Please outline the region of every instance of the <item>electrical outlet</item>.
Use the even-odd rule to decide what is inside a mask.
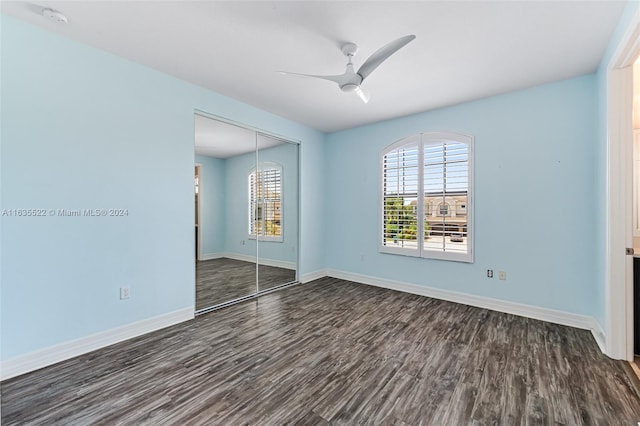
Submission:
[[[501,280],[505,280],[507,279],[506,275],[506,271],[499,271],[499,279]]]
[[[492,269],[488,269],[487,272],[487,277],[489,278],[493,278],[493,271]]]
[[[128,287],[121,287],[120,290],[120,299],[122,300],[131,298],[130,297],[130,288]]]

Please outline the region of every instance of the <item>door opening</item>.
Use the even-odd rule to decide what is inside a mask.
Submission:
[[[628,29],[622,38],[606,67],[606,89],[607,93],[606,118],[606,139],[607,153],[605,213],[606,217],[605,258],[605,308],[604,339],[600,338],[599,342],[607,355],[613,358],[630,361],[634,360],[634,311],[633,306],[634,258],[628,254],[634,254],[633,217],[634,146],[633,117],[633,66],[640,53],[640,10],[637,10],[630,22]]]
[[[636,367],[640,366],[640,57],[633,63],[633,97],[632,112],[633,138],[632,142],[633,158],[632,203],[632,238],[634,251],[633,270],[633,289],[632,293],[633,301],[632,307],[633,315],[633,349],[634,361]]]

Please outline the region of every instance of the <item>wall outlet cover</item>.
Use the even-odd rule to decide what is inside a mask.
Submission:
[[[130,298],[130,288],[128,287],[121,287],[120,290],[120,299],[122,300]]]

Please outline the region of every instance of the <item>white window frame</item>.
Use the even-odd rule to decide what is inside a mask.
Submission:
[[[248,238],[260,241],[283,242],[284,240],[284,174],[283,167],[281,164],[273,162],[261,162],[258,167],[252,167],[247,175],[248,187],[247,185],[248,195],[248,221]],[[257,235],[253,232],[252,213],[252,208],[254,204],[252,199],[251,177],[255,172],[260,172],[269,169],[278,169],[280,176],[280,235],[267,235],[261,234]],[[264,201],[258,201],[255,203],[256,207],[260,203],[264,204]]]
[[[474,262],[474,236],[475,232],[474,221],[474,138],[469,135],[451,132],[426,132],[401,139],[385,148],[381,153],[379,159],[379,189],[380,193],[378,229],[379,227],[378,246],[379,252],[383,253],[425,258],[472,263]],[[417,215],[417,236],[424,236],[424,149],[426,145],[442,143],[447,141],[466,144],[468,148],[468,187],[466,207],[467,223],[467,253],[448,252],[424,249],[424,239],[417,239],[417,248],[403,247],[394,247],[383,244],[384,236],[384,159],[387,154],[404,146],[418,146],[419,155],[418,168]],[[431,207],[436,210],[437,217],[441,217],[438,205]]]

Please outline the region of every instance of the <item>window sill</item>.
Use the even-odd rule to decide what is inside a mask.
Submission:
[[[272,242],[283,243],[283,237],[279,236],[280,237],[261,236],[257,237],[257,239],[255,235],[249,235],[247,239],[254,240],[265,242]]]
[[[424,249],[421,255],[416,249],[406,248],[400,248],[384,246],[380,246],[378,251],[383,254],[388,254],[419,258],[428,259],[449,261],[465,263],[474,263],[473,255],[469,253],[461,253],[441,252],[425,250]]]

